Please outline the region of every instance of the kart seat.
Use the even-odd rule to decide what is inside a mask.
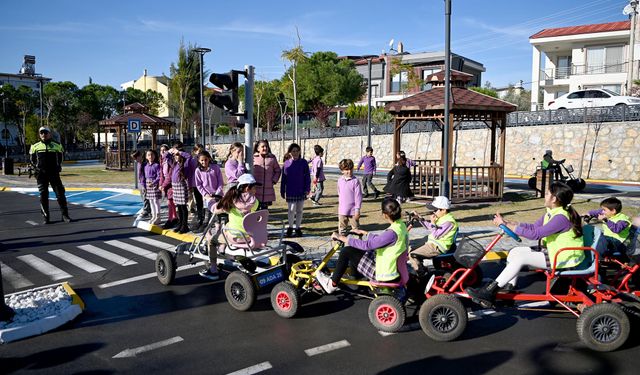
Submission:
[[[266,247],[268,239],[268,232],[267,228],[268,218],[268,211],[266,210],[255,211],[244,216],[243,221],[243,227],[246,233],[244,233],[236,229],[228,228],[224,228],[225,237],[229,246],[235,248],[247,249],[252,251]],[[233,238],[239,239],[239,241],[234,241]]]
[[[400,279],[396,282],[379,282],[371,279],[371,285],[375,287],[382,287],[397,288],[402,287],[406,285],[409,279],[409,274],[407,266],[408,252],[404,251],[397,259],[397,268],[400,275]]]
[[[594,253],[589,250],[585,250],[585,257],[581,263],[577,266],[564,270],[557,270],[555,275],[562,276],[587,276],[595,273],[596,269],[596,263],[594,260]]]

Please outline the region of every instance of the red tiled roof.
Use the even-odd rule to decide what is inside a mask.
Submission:
[[[516,110],[516,105],[464,88],[458,87],[451,87],[450,108],[453,110],[480,110],[504,112],[512,112]],[[417,111],[439,110],[444,109],[444,87],[435,87],[430,90],[424,91],[399,101],[388,103],[384,108],[392,114],[398,114],[402,111]]]
[[[530,39],[561,36],[584,34],[592,33],[616,31],[626,30],[630,30],[630,21],[620,21],[618,22],[613,22],[598,24],[581,25],[557,28],[544,29],[531,36]]]

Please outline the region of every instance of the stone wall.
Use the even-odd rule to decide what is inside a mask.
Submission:
[[[513,176],[529,176],[540,162],[546,149],[553,149],[555,159],[566,159],[583,178],[640,182],[640,122],[614,122],[598,124],[576,124],[518,127],[507,127],[506,140],[505,174]],[[454,163],[459,166],[477,166],[488,165],[490,152],[490,133],[488,129],[458,130],[454,135]],[[366,136],[302,139],[303,155],[309,159],[314,155],[313,146],[319,143],[325,150],[325,164],[335,166],[342,158],[352,158],[356,164],[366,148]],[[411,159],[439,159],[442,133],[438,132],[430,133],[417,133],[403,134],[401,141],[403,149]],[[380,167],[389,168],[393,165],[392,144],[392,135],[372,135],[372,146]],[[289,142],[283,145],[281,141],[275,141],[270,144],[273,151],[280,159]],[[226,157],[229,144],[220,144],[216,146],[219,157]],[[595,150],[592,155],[595,142]]]

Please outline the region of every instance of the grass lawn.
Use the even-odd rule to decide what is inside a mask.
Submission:
[[[497,212],[502,213],[507,219],[524,222],[533,222],[544,213],[543,199],[534,197],[533,192],[513,193],[506,193],[502,202],[491,202],[460,204],[453,206],[452,213],[458,220],[461,226],[491,226],[493,215]],[[325,195],[321,200],[322,206],[313,206],[311,200],[305,203],[303,223],[303,232],[307,234],[325,236],[337,229],[337,206],[338,200],[336,188],[336,180],[329,179],[325,183]],[[111,184],[126,184],[133,187],[134,177],[132,171],[120,171],[106,170],[101,167],[64,167],[61,175],[64,185],[70,187],[79,184],[91,184],[97,187],[107,187]],[[363,201],[360,223],[364,230],[375,230],[387,228],[380,214],[380,204],[382,197],[376,200],[369,198]],[[594,201],[583,198],[579,195],[574,198],[573,206],[580,214],[585,214],[588,210],[598,208],[600,198]],[[276,188],[278,198],[271,210],[273,218],[285,220],[285,226],[287,217],[285,201],[279,197],[279,184]],[[415,210],[423,214],[427,211],[424,202],[412,202],[403,204],[403,210]],[[638,214],[638,209],[626,207],[623,212],[631,217]],[[377,188],[382,189],[380,183]]]

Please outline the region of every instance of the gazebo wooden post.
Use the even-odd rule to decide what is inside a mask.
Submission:
[[[403,120],[399,119],[396,116],[395,121],[394,130],[393,141],[393,145],[392,164],[395,164],[395,158],[397,154],[400,150],[401,140],[401,129],[403,125]]]
[[[118,144],[117,154],[118,156],[118,162],[119,170],[122,170],[122,146],[121,137],[122,133],[121,130],[122,130],[120,125],[119,124],[117,128]]]
[[[505,181],[504,180],[505,162],[506,146],[506,113],[501,114],[500,125],[500,160],[501,172],[499,177],[501,182]],[[504,183],[501,183],[498,193],[500,200],[503,196],[503,191]]]
[[[154,150],[156,150],[156,141],[157,131],[155,127],[153,127],[152,130],[152,143],[151,148]]]
[[[450,187],[450,191],[448,193],[448,197],[453,197],[452,193],[453,189],[453,146],[454,143],[453,140],[455,123],[454,122],[454,114],[452,110],[449,116],[449,123],[450,125],[448,131],[449,131],[448,158],[449,163],[444,167],[448,169],[448,186]],[[440,194],[443,195],[442,186]]]
[[[496,136],[497,124],[497,120],[492,116],[491,124],[490,129],[491,135],[491,139],[490,160],[490,164],[493,165],[496,161]]]

